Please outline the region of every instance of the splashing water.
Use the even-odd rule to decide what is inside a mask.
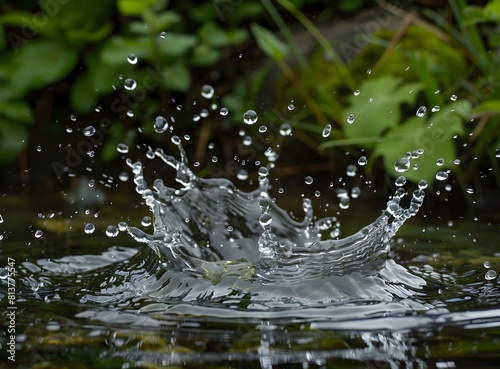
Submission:
[[[174,169],[180,188],[170,188],[157,178],[149,188],[144,178],[142,163],[126,159],[132,170],[136,189],[153,214],[154,233],[150,234],[129,225],[121,226],[137,241],[146,244],[153,252],[153,262],[148,271],[134,273],[131,279],[124,278],[121,282],[123,294],[116,294],[116,275],[111,278],[113,283],[102,282],[100,286],[112,286],[85,296],[84,300],[102,303],[121,302],[134,295],[148,296],[163,303],[182,302],[223,307],[245,308],[246,312],[294,308],[333,307],[341,303],[359,307],[381,303],[384,310],[401,312],[416,308],[427,309],[427,304],[415,302],[415,291],[426,285],[423,280],[388,258],[391,239],[405,221],[417,213],[423,201],[424,190],[416,190],[407,209],[399,204],[405,193],[399,189],[376,220],[352,235],[343,239],[324,238],[323,234],[338,235],[338,222],[333,216],[314,220],[311,200],[303,199],[304,218],[300,221],[294,219],[274,202],[269,195],[269,171],[264,166],[260,169],[259,187],[251,192],[240,191],[228,179],[204,179],[197,177],[190,169],[179,137],[175,136],[171,138],[180,150],[180,160],[166,154],[159,148],[153,154]],[[116,226],[107,233],[116,237]]]

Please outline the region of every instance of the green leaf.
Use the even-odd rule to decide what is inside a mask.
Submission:
[[[390,76],[384,76],[376,79],[366,81],[359,87],[360,93],[358,96],[351,96],[349,100],[351,105],[342,112],[342,117],[343,131],[346,138],[352,139],[356,139],[364,137],[374,137],[382,135],[384,131],[397,126],[401,119],[401,105],[405,103],[413,105],[422,86],[420,83],[408,83],[401,85],[401,79]],[[352,124],[347,123],[348,116],[352,114],[355,120]],[[369,144],[364,147],[374,147]]]
[[[18,53],[14,55],[10,62],[10,76],[11,84],[16,86],[16,89],[23,94],[31,90],[45,87],[66,77],[75,67],[78,62],[78,55],[76,51],[53,42],[44,40],[33,40],[21,47]]]
[[[4,118],[0,118],[0,163],[4,163],[10,161],[14,159],[22,152],[26,145],[28,138],[28,131],[24,125],[21,125]]]
[[[277,38],[272,32],[265,28],[257,24],[251,24],[251,30],[256,40],[258,47],[270,58],[275,61],[280,61],[284,59],[288,53],[289,49],[288,45]]]
[[[117,7],[119,11],[122,15],[129,16],[139,16],[149,7],[155,4],[155,0],[117,0]]]
[[[112,65],[127,64],[127,58],[130,54],[134,54],[139,58],[148,57],[152,57],[153,45],[152,41],[149,37],[143,36],[132,38],[127,38],[120,36],[114,36],[106,43],[101,51],[101,60],[105,63]]]
[[[453,168],[453,161],[456,157],[456,150],[453,135],[463,133],[463,120],[470,112],[470,104],[463,101],[447,105],[438,112],[431,114],[428,118],[412,117],[400,125],[390,130],[377,145],[373,153],[374,158],[382,156],[386,171],[394,176],[404,175],[409,181],[416,182],[423,179],[431,183],[435,177],[435,173],[446,168]],[[394,167],[395,162],[404,156],[406,152],[412,152],[421,148],[425,152],[417,159],[411,159],[411,167],[416,164],[419,170],[412,169],[403,173],[397,172]],[[445,163],[441,168],[436,166],[437,159],[444,159]]]
[[[220,51],[209,46],[210,45],[202,44],[194,48],[192,56],[191,61],[194,66],[206,66],[211,65],[215,63],[220,59],[221,55]]]
[[[488,16],[482,7],[476,6],[471,5],[464,8],[463,13],[463,23],[467,26],[488,21]]]
[[[487,112],[496,113],[500,113],[500,100],[488,100],[480,104],[473,109],[473,113],[483,113]]]
[[[248,39],[248,32],[244,29],[224,29],[215,23],[209,22],[200,27],[197,32],[202,42],[214,47],[220,48],[224,47],[237,45],[242,43]]]
[[[162,73],[163,81],[163,85],[170,90],[173,90],[182,92],[186,92],[189,88],[191,84],[191,76],[189,71],[184,64],[178,64],[170,65],[163,68]]]
[[[167,33],[158,40],[158,46],[162,53],[169,56],[179,56],[183,54],[193,47],[197,42],[197,38],[195,35],[178,33]]]
[[[32,110],[30,106],[27,102],[23,101],[0,101],[0,115],[10,120],[26,124],[31,124],[33,121],[33,114]]]

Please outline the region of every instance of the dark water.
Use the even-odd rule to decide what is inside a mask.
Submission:
[[[137,193],[126,200],[112,199],[98,211],[59,212],[56,199],[23,199],[10,196],[2,197],[0,256],[2,264],[0,294],[3,305],[0,356],[7,367],[49,368],[162,368],[166,367],[299,368],[478,368],[498,368],[500,357],[500,292],[495,271],[500,271],[500,257],[498,223],[471,219],[449,220],[418,214],[427,184],[407,195],[400,186],[384,210],[363,213],[350,235],[339,237],[337,219],[315,217],[310,200],[303,200],[303,215],[292,216],[268,195],[268,173],[264,169],[254,192],[241,192],[225,179],[200,179],[191,173],[181,148],[181,161],[157,151],[156,156],[172,167],[179,186],[171,189],[160,180],[144,181],[142,164],[129,161]],[[12,358],[9,327],[15,325],[15,363]],[[43,209],[32,209],[38,201]]]

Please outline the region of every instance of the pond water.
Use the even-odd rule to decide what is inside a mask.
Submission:
[[[226,179],[200,179],[191,172],[178,137],[172,138],[180,150],[180,160],[157,150],[150,157],[170,165],[178,186],[170,188],[159,179],[146,181],[148,165],[128,159],[136,192],[126,199],[110,198],[97,210],[70,212],[56,198],[30,199],[4,195],[2,201],[0,295],[5,307],[2,316],[2,360],[11,367],[46,368],[162,368],[166,367],[299,368],[447,368],[478,367],[497,368],[500,357],[500,292],[496,271],[500,271],[498,222],[472,218],[445,219],[418,213],[428,187],[423,181],[410,195],[400,185],[384,209],[362,210],[350,236],[334,217],[317,218],[308,199],[303,199],[303,215],[293,216],[268,194],[270,167],[262,167],[255,191],[242,192]],[[15,329],[15,344],[8,331]]]

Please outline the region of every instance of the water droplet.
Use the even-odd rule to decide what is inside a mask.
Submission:
[[[119,231],[117,227],[113,225],[109,225],[106,230],[106,232],[105,232],[108,237],[116,237],[119,233]]]
[[[327,137],[329,136],[331,132],[331,128],[332,128],[330,124],[327,124],[324,128],[322,134],[322,136],[326,138]]]
[[[265,167],[260,167],[258,171],[259,176],[264,176],[264,177],[268,175],[269,173],[268,169]]]
[[[36,148],[37,152],[41,152],[42,150],[42,148],[39,144]]]
[[[142,226],[147,227],[151,225],[152,223],[152,218],[149,216],[144,216],[141,222]]]
[[[162,31],[159,36],[160,38],[165,39],[166,35],[166,32]]]
[[[248,110],[248,111],[244,113],[243,118],[244,123],[250,125],[252,125],[256,123],[258,119],[258,115],[257,114],[254,110]]]
[[[214,89],[212,86],[208,85],[203,85],[201,89],[201,96],[207,99],[209,99],[213,97],[214,93]]]
[[[443,158],[440,158],[436,160],[436,165],[440,166],[444,165],[445,161]]]
[[[272,218],[270,214],[267,213],[263,213],[259,218],[259,223],[260,223],[262,227],[266,227],[270,225],[272,221]]]
[[[315,193],[315,197],[319,197],[318,198],[321,196],[321,192],[318,190],[316,190]]]
[[[358,96],[360,94],[360,90],[358,89],[354,91],[354,96]]]
[[[161,116],[157,116],[154,121],[154,129],[157,133],[161,133],[165,132],[168,127],[168,122],[165,117]]]
[[[95,180],[93,179],[91,179],[90,181],[89,179],[88,186],[92,188],[92,186],[93,188],[95,184]]]
[[[350,200],[349,197],[341,197],[339,203],[339,207],[344,210],[349,208],[350,204]]]
[[[117,146],[117,151],[121,153],[128,153],[129,149],[127,145],[122,143],[119,143]]]
[[[214,163],[218,162],[218,157],[216,156],[212,156],[211,162],[212,161]]]
[[[250,146],[252,143],[252,137],[248,135],[245,135],[243,139],[243,144],[246,146]]]
[[[0,223],[3,223],[4,221],[4,220],[1,214],[0,215]]]
[[[292,129],[290,125],[286,123],[285,123],[281,125],[279,131],[282,136],[288,136],[292,133]]]
[[[87,234],[91,234],[95,231],[95,227],[94,224],[90,223],[85,223],[84,228],[84,232]]]
[[[137,63],[138,61],[138,59],[136,55],[134,54],[129,54],[128,58],[127,56],[127,61],[131,64],[133,65]]]
[[[460,165],[461,164],[461,160],[460,159],[456,159],[452,162],[456,165]]]
[[[457,100],[457,96],[455,95],[451,95],[450,98],[450,100],[455,101]]]
[[[425,113],[426,113],[427,107],[423,106],[420,106],[416,112],[416,116],[419,117],[424,117]]]
[[[119,221],[118,226],[119,231],[126,231],[128,227],[128,224],[125,222],[120,222]]]
[[[433,112],[437,112],[441,109],[440,108],[439,106],[436,106],[432,107],[431,111]]]
[[[226,107],[222,107],[219,112],[220,112],[221,117],[222,116],[226,116],[229,112],[229,111]]]
[[[262,125],[262,126],[259,127],[259,132],[262,133],[266,132],[267,130],[267,126]]]
[[[497,276],[497,272],[493,270],[490,270],[486,272],[485,277],[486,280],[490,281],[496,278]]]
[[[424,188],[425,190],[428,186],[428,184],[426,180],[420,180],[418,184],[418,187],[423,190]]]
[[[119,175],[119,179],[124,182],[128,181],[129,177],[128,173],[126,172],[121,172]]]
[[[239,180],[244,180],[248,179],[248,175],[249,176],[247,171],[243,169],[242,169],[238,171],[237,175],[236,175]]]
[[[70,120],[72,121],[76,121],[76,119],[77,119],[75,115],[70,115]]]
[[[89,137],[94,135],[96,131],[95,127],[91,126],[86,126],[88,127],[84,128],[83,133],[85,136]]]
[[[350,114],[347,118],[347,123],[352,124],[354,123],[355,119],[354,115],[352,114]]]
[[[134,90],[136,88],[137,84],[135,80],[131,78],[127,78],[124,82],[124,85],[125,89],[130,90]]]
[[[358,187],[353,187],[351,191],[351,197],[354,198],[358,198],[361,193],[361,189]]]
[[[289,104],[287,107],[287,108],[289,111],[293,111],[295,108],[296,107],[292,104]]]
[[[395,185],[399,187],[400,187],[405,185],[407,181],[406,177],[402,176],[398,177],[395,181]]]
[[[441,180],[446,180],[448,178],[448,174],[444,171],[440,171],[437,173],[436,174],[435,178],[438,180],[443,181]]]
[[[354,177],[355,176],[357,171],[357,167],[354,165],[348,165],[346,172],[347,176],[352,177]]]
[[[367,158],[365,156],[361,156],[358,160],[358,164],[362,166],[366,165],[367,163]]]
[[[491,266],[490,262],[489,261],[485,261],[484,260],[483,265],[485,268],[490,268]]]
[[[311,176],[307,176],[305,179],[305,183],[308,185],[312,184],[313,182],[313,178]]]
[[[34,235],[36,239],[37,238],[41,238],[43,235],[43,231],[39,230],[37,230]]]
[[[469,188],[465,191],[469,194],[474,194],[474,189],[473,188]]]
[[[397,160],[394,167],[397,172],[404,172],[408,170],[410,166],[410,162],[408,158],[404,157]]]

